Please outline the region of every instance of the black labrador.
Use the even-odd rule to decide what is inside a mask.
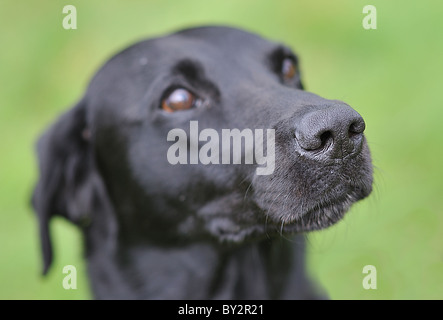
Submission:
[[[217,26],[187,29],[173,34],[140,42],[124,50],[109,60],[93,78],[83,98],[44,133],[37,144],[40,176],[33,195],[33,205],[38,215],[44,262],[44,274],[48,271],[52,258],[49,224],[51,216],[60,215],[78,225],[84,233],[85,252],[92,290],[97,299],[119,299],[276,299],[317,298],[317,293],[309,281],[304,268],[304,232],[325,228],[340,220],[353,203],[369,195],[372,188],[372,167],[370,153],[363,133],[365,124],[361,116],[344,102],[325,99],[303,90],[297,56],[286,46],[234,28]]]

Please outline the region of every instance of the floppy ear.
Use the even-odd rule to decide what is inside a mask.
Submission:
[[[37,149],[39,164],[39,179],[35,187],[32,199],[32,205],[37,213],[44,261],[43,274],[46,274],[52,261],[52,247],[49,229],[50,218],[54,215],[60,215],[80,226],[86,227],[90,221],[92,212],[96,209],[98,193],[96,187],[100,185],[94,163],[92,148],[90,140],[90,129],[87,125],[86,116],[86,104],[83,99],[73,108],[61,116],[38,140]]]

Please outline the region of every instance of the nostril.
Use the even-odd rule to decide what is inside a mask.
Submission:
[[[361,135],[364,132],[365,128],[365,123],[362,118],[357,120],[351,123],[348,130],[348,137],[350,138]]]
[[[301,148],[307,151],[317,151],[322,150],[329,145],[333,144],[333,135],[332,131],[325,131],[321,133],[316,133],[312,135],[304,135],[297,131],[295,131],[294,137],[297,142]]]
[[[331,140],[333,136],[331,131],[326,131],[322,133],[319,138],[320,138],[321,143],[320,148],[321,148],[325,147],[327,143]]]

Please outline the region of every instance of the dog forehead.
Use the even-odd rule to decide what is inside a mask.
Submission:
[[[270,53],[277,44],[250,32],[228,27],[199,27],[184,30],[161,37],[152,39],[147,41],[142,45],[143,50],[146,54],[146,62],[149,63],[148,59],[163,63],[173,62],[183,58],[195,60],[204,63],[206,62],[211,63],[219,61],[227,61],[231,62],[245,60],[245,61],[260,60],[261,63],[264,56]]]
[[[220,48],[226,48],[230,50],[235,50],[238,48],[241,50],[253,50],[259,48],[265,48],[272,44],[272,42],[254,33],[239,29],[230,27],[218,26],[204,26],[206,27],[201,27],[185,29],[172,34],[174,36],[182,37],[184,39],[190,39],[199,40],[205,43],[211,44]]]
[[[245,71],[250,70],[265,64],[267,56],[280,45],[253,33],[229,27],[197,27],[183,30],[160,37],[156,37],[135,43],[111,57],[98,71],[91,80],[88,92],[111,92],[121,90],[135,90],[137,86],[150,81],[160,74],[164,74],[181,60],[189,60],[196,61],[207,70],[215,69],[225,74],[229,70],[236,72],[241,69]]]
[[[96,78],[106,78],[111,79],[116,75],[120,77],[137,74],[147,68],[154,71],[156,67],[163,68],[182,59],[190,59],[206,64],[224,62],[225,66],[236,62],[250,64],[254,62],[262,63],[265,57],[271,53],[279,44],[266,39],[256,34],[231,27],[213,26],[186,29],[159,37],[150,38],[136,43],[130,46],[111,57],[98,71],[92,81]]]

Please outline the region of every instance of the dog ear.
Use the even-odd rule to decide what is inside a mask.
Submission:
[[[92,213],[97,205],[97,196],[102,190],[97,191],[97,186],[100,186],[99,176],[95,168],[91,143],[90,129],[87,125],[86,116],[86,104],[83,99],[76,106],[65,113],[40,137],[37,143],[37,150],[39,166],[39,178],[32,196],[32,204],[38,216],[40,234],[44,264],[43,274],[47,273],[52,261],[52,247],[49,229],[49,223],[52,216],[59,215],[82,227],[86,227],[90,221]]]

